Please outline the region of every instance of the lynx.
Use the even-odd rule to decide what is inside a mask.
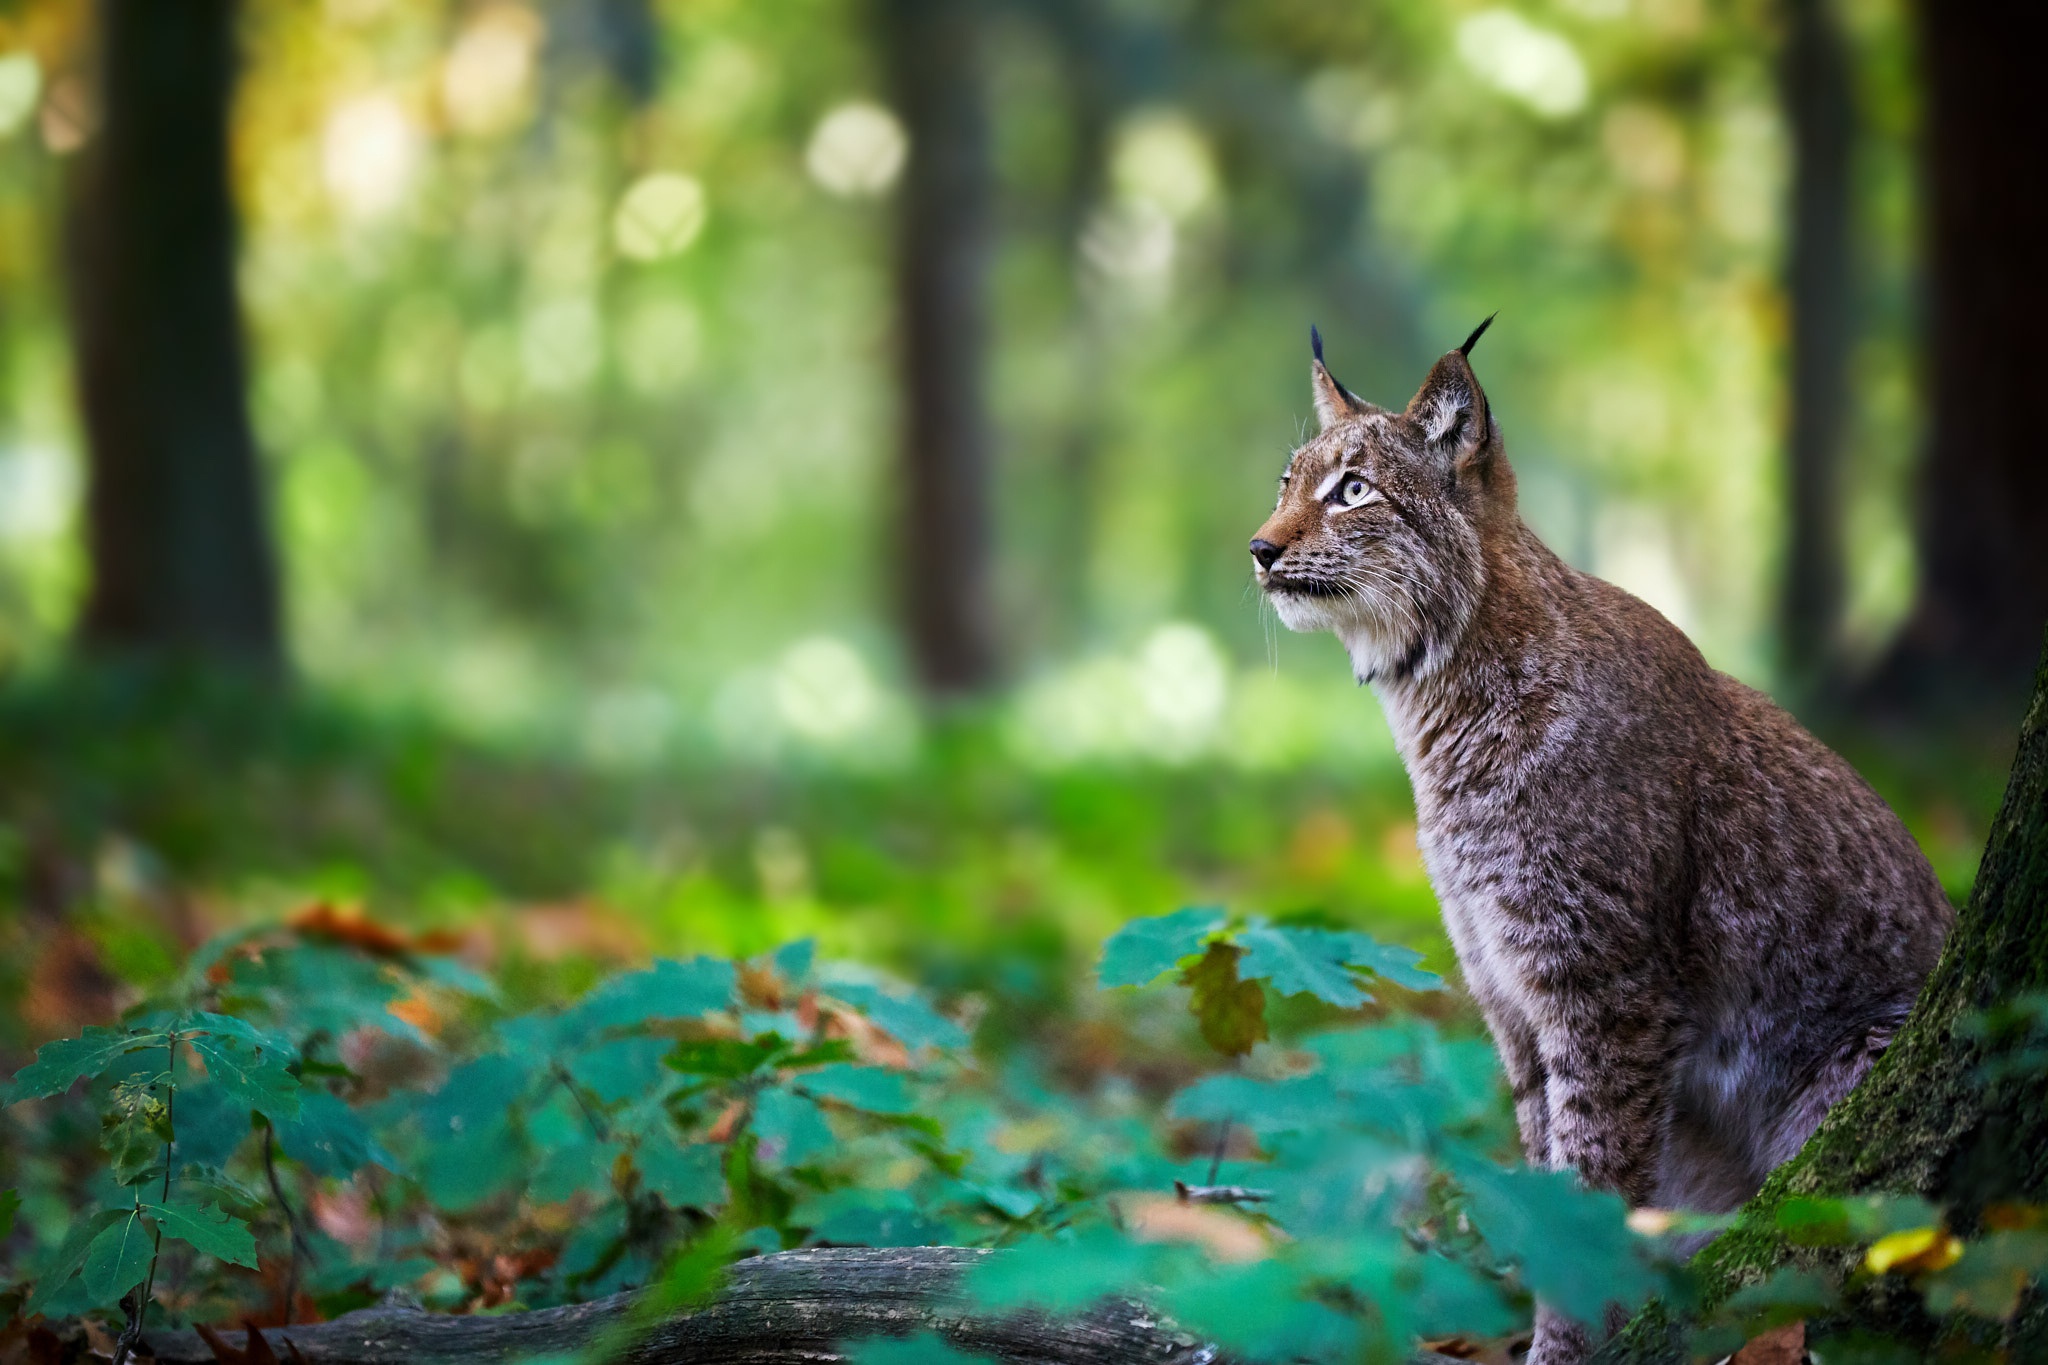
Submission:
[[[1521,520],[1500,429],[1468,358],[1491,319],[1440,360],[1402,412],[1361,401],[1330,376],[1313,328],[1312,393],[1321,431],[1291,454],[1273,513],[1250,543],[1257,583],[1289,629],[1334,632],[1383,707],[1415,792],[1420,847],[1466,982],[1491,1032],[1512,1089],[1520,1138],[1531,1163],[1570,1170],[1640,1206],[1732,1210],[1793,1153],[1888,1045],[1936,958],[1953,912],[1926,859],[1898,818],[1849,766],[1765,696],[1711,668],[1687,637],[1644,601],[1560,561]],[[1593,1330],[1539,1306],[1533,1365],[1565,1365],[1590,1352]]]

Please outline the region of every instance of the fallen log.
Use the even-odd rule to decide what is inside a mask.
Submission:
[[[956,1291],[960,1274],[989,1252],[964,1248],[930,1247],[899,1249],[838,1248],[787,1252],[735,1262],[717,1299],[703,1308],[656,1323],[612,1358],[635,1365],[815,1365],[837,1359],[837,1345],[854,1339],[932,1330],[960,1349],[1026,1365],[1213,1365],[1220,1353],[1136,1305],[1108,1301],[1076,1316],[977,1313]],[[290,1360],[289,1342],[309,1365],[437,1365],[441,1362],[507,1361],[577,1351],[630,1321],[638,1295],[627,1292],[584,1304],[486,1316],[454,1316],[389,1303],[321,1323],[263,1330],[279,1359]],[[215,1365],[214,1350],[194,1332],[152,1330],[142,1340],[161,1365]],[[223,1332],[225,1344],[241,1350],[247,1343],[242,1332]]]

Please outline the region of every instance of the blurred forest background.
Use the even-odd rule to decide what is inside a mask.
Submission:
[[[1477,365],[1504,424],[1529,520],[1564,556],[1648,598],[1725,668],[1798,706],[1898,803],[1960,894],[1996,800],[2048,600],[2048,490],[2027,410],[2042,367],[2042,186],[2011,6],[1900,0],[779,0],[318,0],[11,0],[0,9],[0,837],[12,1043],[100,1016],[211,928],[330,897],[418,925],[495,926],[488,951],[535,962],[684,945],[747,953],[799,934],[917,968],[928,983],[1052,997],[1107,926],[1202,896],[1362,925],[1443,953],[1392,743],[1329,639],[1284,636],[1249,588],[1245,543],[1309,414],[1306,329],[1319,323],[1345,382],[1379,402],[1403,402],[1434,357],[1499,309]]]

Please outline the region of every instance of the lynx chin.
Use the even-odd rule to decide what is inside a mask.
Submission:
[[[1513,1091],[1520,1138],[1531,1163],[1569,1169],[1641,1206],[1732,1210],[1798,1148],[1890,1043],[1940,950],[1953,912],[1926,859],[1897,817],[1845,762],[1763,695],[1710,667],[1682,632],[1638,598],[1560,561],[1521,520],[1500,427],[1468,359],[1486,324],[1438,362],[1403,411],[1359,400],[1332,378],[1313,330],[1312,392],[1321,431],[1289,458],[1275,509],[1250,543],[1256,580],[1288,628],[1335,633],[1384,708],[1415,792],[1421,849],[1467,984],[1489,1026]],[[1588,1354],[1598,1329],[1540,1309],[1531,1365],[1564,1365]]]

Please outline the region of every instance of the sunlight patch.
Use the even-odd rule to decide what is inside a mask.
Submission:
[[[701,183],[692,177],[675,172],[656,172],[640,178],[623,194],[613,219],[613,239],[620,253],[635,260],[654,261],[686,251],[699,235],[707,217],[706,197]]]
[[[1561,35],[1535,25],[1509,9],[1492,8],[1462,20],[1456,33],[1459,54],[1470,68],[1489,83],[1545,117],[1562,117],[1578,111],[1586,102],[1590,88],[1585,67],[1574,46]]]
[[[853,101],[834,108],[819,121],[806,147],[805,169],[820,186],[840,197],[874,197],[883,193],[897,180],[908,154],[908,138],[898,118],[886,108],[868,101]]]

